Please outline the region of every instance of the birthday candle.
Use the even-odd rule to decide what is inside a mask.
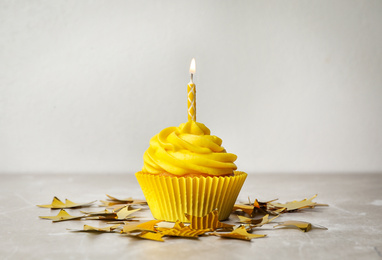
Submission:
[[[191,120],[196,121],[196,87],[193,81],[193,76],[196,70],[195,59],[193,58],[190,65],[190,70],[191,79],[188,85],[187,84],[188,100],[188,120]]]

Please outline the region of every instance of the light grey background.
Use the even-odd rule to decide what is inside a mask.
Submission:
[[[195,56],[197,64],[197,120],[206,124],[214,134],[222,138],[224,148],[238,155],[238,169],[251,173],[274,172],[281,173],[344,172],[382,172],[382,1],[150,1],[16,1],[0,0],[0,173],[132,173],[141,169],[143,152],[147,149],[151,137],[165,127],[179,124],[187,120],[186,86],[189,80],[188,69],[191,58]]]

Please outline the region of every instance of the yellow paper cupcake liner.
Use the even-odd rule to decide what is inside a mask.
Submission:
[[[243,184],[247,176],[244,172],[235,171],[234,176],[224,177],[174,177],[160,176],[139,172],[135,174],[150,208],[152,214],[156,219],[174,222],[178,220],[185,222],[189,221],[185,218],[185,213],[195,216],[202,217],[215,209],[219,210],[219,220],[223,220],[228,218],[230,214]]]

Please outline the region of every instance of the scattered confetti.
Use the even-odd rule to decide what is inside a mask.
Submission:
[[[84,225],[83,229],[77,230],[69,229],[70,231],[79,232],[115,232],[114,230],[118,228],[121,224],[117,224],[117,225],[110,226],[99,228],[88,225]]]
[[[116,213],[108,210],[106,209],[104,210],[95,212],[87,211],[80,211],[80,212],[89,216],[101,216],[116,215]]]
[[[61,209],[59,213],[55,216],[40,216],[40,218],[52,220],[54,222],[83,219],[88,220],[111,220],[107,223],[113,226],[100,227],[96,227],[84,224],[83,229],[69,229],[70,231],[79,232],[102,233],[121,233],[127,236],[163,242],[166,236],[176,237],[197,238],[205,234],[219,236],[225,238],[230,238],[250,241],[254,238],[258,238],[265,237],[265,234],[252,234],[252,230],[257,230],[263,226],[270,223],[283,214],[309,208],[313,208],[319,206],[327,206],[327,204],[320,204],[312,201],[317,195],[309,199],[284,203],[278,203],[276,199],[265,202],[261,202],[256,199],[252,204],[249,199],[249,204],[234,204],[233,212],[237,217],[241,225],[232,225],[218,220],[218,210],[214,210],[202,217],[185,214],[190,224],[185,224],[179,221],[174,224],[160,220],[150,220],[142,222],[136,217],[132,216],[132,214],[142,209],[148,209],[146,201],[130,198],[120,199],[106,194],[107,200],[100,203],[106,209],[99,211],[79,211],[85,215],[77,216],[72,216],[63,209],[68,208],[90,207],[95,201],[87,203],[75,203],[67,199],[63,202],[55,196],[51,204],[43,205],[38,205],[39,207],[55,209]],[[312,228],[325,229],[325,227],[314,225],[308,222],[298,221],[284,221],[277,224],[274,228],[295,228],[307,233]],[[263,217],[254,218],[259,214]],[[135,209],[132,205],[139,206]],[[270,219],[270,215],[275,216]]]
[[[63,209],[55,216],[38,216],[43,219],[48,219],[54,221],[52,222],[56,222],[68,220],[80,219],[84,217],[85,216],[73,216],[69,214]]]
[[[249,205],[235,204],[233,208],[233,211],[240,210],[243,212],[245,212],[247,215],[252,216],[253,210],[254,210],[254,206],[253,205]]]
[[[108,207],[106,208],[115,207],[119,207],[121,204],[125,204],[126,203],[122,203],[118,201],[108,201],[100,200],[101,204],[98,206],[103,207]]]
[[[165,241],[161,238],[165,235],[164,234],[158,233],[154,233],[146,231],[143,232],[137,235],[137,237],[145,239],[153,240],[163,242]]]
[[[327,229],[327,228],[320,226],[312,225],[312,224],[308,222],[298,221],[284,221],[286,222],[282,222],[275,226],[273,227],[291,228],[295,228],[300,230],[304,232],[308,232],[309,231],[313,228],[322,229]]]
[[[311,198],[298,201],[294,201],[285,203],[281,203],[275,202],[277,199],[264,202],[260,202],[256,199],[252,204],[249,200],[249,204],[235,204],[233,210],[237,212],[242,212],[246,214],[250,217],[253,217],[257,215],[279,215],[287,212],[291,212],[303,209],[309,208],[313,208],[317,206],[329,206],[326,204],[321,204],[311,201],[318,195],[316,195]]]
[[[55,209],[62,209],[71,208],[86,207],[91,206],[95,201],[90,202],[86,203],[75,203],[67,199],[65,201],[65,203],[64,203],[55,196],[51,204],[41,205],[36,205],[39,207]]]
[[[255,225],[253,226],[259,227],[264,226],[262,225],[267,224],[277,218],[279,216],[274,217],[270,219],[268,214],[262,218],[258,219],[254,219],[238,215],[238,217],[241,223],[245,223]]]
[[[163,221],[161,220],[150,220],[152,221],[142,222],[144,223],[126,224],[124,225],[122,231],[120,232],[125,233],[130,233],[136,231],[151,231],[156,232],[155,226],[159,223]]]
[[[214,232],[213,234],[221,237],[228,238],[239,239],[244,240],[248,240],[248,241],[254,238],[259,238],[264,237],[267,235],[253,234],[248,233],[245,227],[246,226],[239,226],[238,228],[229,233],[218,233]]]
[[[129,206],[125,206],[116,213],[117,217],[118,220],[122,220],[127,219],[128,216],[135,212],[139,211],[140,209],[141,208],[130,210],[129,211]]]
[[[107,199],[114,202],[120,202],[120,204],[129,204],[133,205],[136,204],[147,205],[147,202],[144,200],[136,200],[130,197],[129,198],[121,199],[116,198],[107,194],[105,195],[109,198]]]
[[[313,208],[316,206],[329,206],[326,204],[317,204],[316,202],[312,202],[313,199],[317,197],[317,195],[315,195],[309,199],[305,199],[300,201],[294,201],[285,203],[285,204],[273,202],[268,203],[268,207],[271,208],[285,208],[287,212],[292,211],[307,208]]]

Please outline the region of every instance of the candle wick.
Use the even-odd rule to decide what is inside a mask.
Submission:
[[[191,83],[193,83],[193,73],[189,74],[191,75]]]

